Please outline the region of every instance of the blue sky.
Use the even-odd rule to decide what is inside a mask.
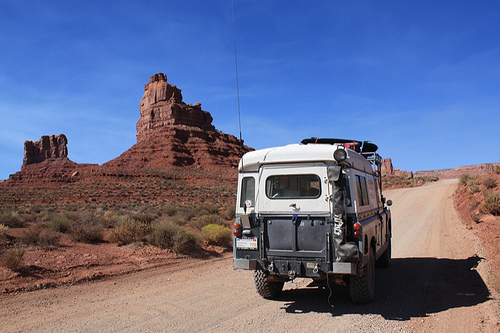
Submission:
[[[371,141],[378,144],[381,156],[392,158],[394,166],[404,170],[429,170],[500,161],[500,1],[425,0],[413,1],[390,0],[376,1],[234,0],[243,140],[256,149],[298,142],[305,137],[337,137]],[[25,140],[39,140],[42,135],[65,133],[68,138],[69,159],[79,163],[103,163],[116,157],[136,143],[136,123],[139,117],[139,103],[149,76],[159,72],[167,74],[169,82],[181,88],[186,103],[202,102],[202,108],[212,114],[216,129],[239,136],[231,0],[175,1],[44,1],[4,0],[0,4],[0,180],[21,169]]]

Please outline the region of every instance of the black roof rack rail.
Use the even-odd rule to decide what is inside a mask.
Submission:
[[[375,153],[378,149],[377,145],[368,141],[362,141],[345,139],[331,138],[320,138],[313,137],[307,138],[302,140],[301,143],[304,144],[349,144],[350,148],[354,150],[363,154],[370,153]]]

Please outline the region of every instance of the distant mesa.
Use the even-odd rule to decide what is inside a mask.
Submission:
[[[411,171],[406,171],[395,168],[393,166],[391,158],[385,158],[384,160],[383,158],[381,169],[382,175],[397,176],[403,176],[409,178],[413,178],[413,172]]]
[[[450,179],[459,178],[463,174],[468,174],[472,176],[476,176],[484,174],[496,172],[497,168],[500,164],[496,163],[484,163],[484,164],[465,166],[458,167],[453,169],[447,169],[427,171],[419,171],[415,172],[415,176],[429,176],[438,177],[442,179]]]
[[[59,159],[63,159],[67,158],[68,154],[68,150],[67,146],[68,140],[64,134],[60,134],[58,135],[42,136],[39,141],[25,141],[24,146],[24,153],[23,166],[42,162],[46,160]]]

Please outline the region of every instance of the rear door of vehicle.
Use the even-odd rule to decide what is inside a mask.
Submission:
[[[330,191],[328,187],[326,165],[322,163],[312,163],[308,164],[282,165],[265,166],[261,168],[259,186],[258,211],[263,219],[265,252],[267,257],[290,257],[303,258],[326,257],[327,241],[331,226],[326,220],[330,213],[331,208],[329,199]]]

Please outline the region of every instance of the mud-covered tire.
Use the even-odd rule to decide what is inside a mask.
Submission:
[[[372,250],[370,250],[367,264],[359,270],[359,275],[351,276],[349,285],[351,298],[354,303],[363,304],[370,303],[374,299],[375,291],[375,256]]]
[[[391,242],[389,239],[389,244],[387,249],[386,250],[379,258],[376,262],[376,267],[385,268],[389,267],[390,266],[391,254]]]
[[[269,273],[263,270],[258,269],[254,271],[254,278],[255,286],[257,290],[258,294],[267,299],[272,299],[276,297],[282,290],[284,282],[273,282],[269,281]]]

